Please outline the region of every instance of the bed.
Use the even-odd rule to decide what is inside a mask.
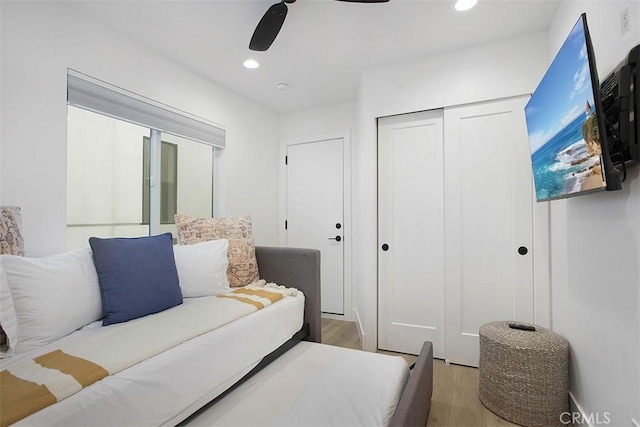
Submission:
[[[321,344],[320,295],[320,254],[317,250],[268,247],[257,246],[255,252],[261,277],[268,282],[299,290],[262,309],[206,332],[196,332],[194,336],[107,376],[58,401],[18,420],[8,420],[5,413],[0,415],[1,425],[32,426],[48,425],[71,426],[105,425],[172,426],[183,422],[198,425],[251,425],[252,419],[218,419],[222,413],[236,412],[234,416],[242,415],[242,411],[228,411],[238,402],[259,396],[246,391],[260,384],[261,390],[274,390],[270,396],[284,395],[293,372],[306,372],[311,375],[304,381],[316,385],[303,395],[309,396],[307,403],[298,405],[298,411],[289,410],[272,416],[273,425],[297,425],[310,414],[304,407],[314,407],[314,399],[328,390],[316,380],[337,366],[360,367],[359,375],[376,369],[376,361],[382,360],[390,376],[381,375],[375,387],[392,392],[377,409],[365,416],[363,410],[341,398],[343,417],[323,419],[329,425],[425,425],[430,407],[432,379],[432,351],[430,343],[426,342],[413,370],[395,358],[357,351],[332,348]],[[121,324],[104,327],[98,322],[94,322],[53,342],[0,360],[0,370],[7,371],[58,349],[75,349],[98,336],[139,325],[149,331],[159,330],[171,337],[172,326],[186,315],[198,319],[211,310],[209,300],[226,298],[197,297],[184,299],[184,303],[165,311]],[[111,343],[98,352],[95,345],[89,346],[99,359],[105,354],[128,348],[124,343],[137,340],[140,334],[113,332]],[[9,394],[5,388],[0,400],[9,401]],[[333,363],[318,364],[318,360],[332,360]],[[338,387],[331,395],[335,396],[345,387]],[[276,377],[281,383],[277,384],[267,381]],[[352,386],[358,388],[358,381],[351,381]],[[370,400],[363,400],[365,407],[370,404]],[[383,383],[394,384],[385,389]]]
[[[201,408],[183,422],[181,426],[266,426],[369,426],[374,425],[397,426],[426,426],[430,409],[433,383],[433,350],[431,342],[424,342],[415,364],[409,368],[403,358],[329,346],[321,344],[320,289],[320,254],[317,250],[267,247],[257,247],[256,252],[262,277],[280,283],[297,283],[305,293],[305,323],[312,333],[301,342],[294,338],[270,355],[251,372],[218,397]],[[256,409],[248,413],[247,407]]]

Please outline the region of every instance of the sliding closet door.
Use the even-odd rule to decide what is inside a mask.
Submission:
[[[433,341],[435,357],[443,358],[444,350],[443,274],[444,270],[443,249],[443,121],[442,110],[437,110],[383,118],[378,120],[379,192],[379,241],[378,250],[379,272],[379,289],[378,348],[410,354],[417,354],[425,340]]]
[[[477,367],[479,354],[478,331],[480,326],[487,322],[501,320],[533,321],[532,188],[528,143],[524,114],[525,97],[510,99],[445,109],[444,117],[446,141],[444,146],[445,168],[445,223],[446,351],[446,359],[451,362]]]

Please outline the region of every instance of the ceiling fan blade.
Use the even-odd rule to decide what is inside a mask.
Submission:
[[[259,22],[254,32],[249,45],[250,50],[259,51],[266,51],[271,45],[280,31],[286,17],[288,9],[285,1],[275,4],[270,7]]]

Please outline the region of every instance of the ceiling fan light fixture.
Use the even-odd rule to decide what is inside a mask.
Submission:
[[[264,51],[268,50],[274,41],[282,27],[288,12],[288,8],[287,4],[291,4],[296,2],[296,0],[279,0],[278,2],[270,6],[257,25],[249,43],[249,49],[253,51]],[[337,0],[343,2],[362,3],[366,4],[377,3],[385,3],[390,0]]]
[[[251,69],[255,69],[259,67],[260,65],[256,60],[252,59],[246,59],[243,64],[245,68]]]
[[[476,5],[478,0],[457,0],[455,4],[455,9],[458,11],[464,11],[468,10],[472,8]]]

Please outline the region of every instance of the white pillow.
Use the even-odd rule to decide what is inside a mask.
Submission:
[[[227,276],[228,260],[227,256],[228,248],[228,239],[219,239],[188,245],[174,245],[174,256],[181,290],[184,298],[215,295],[231,291]]]
[[[12,330],[8,331],[9,347],[12,351],[21,352],[47,344],[103,317],[103,313],[98,278],[90,248],[77,250],[41,258],[27,258],[9,255],[0,255],[0,267],[3,271],[5,282],[0,289],[2,293],[0,300],[1,308],[0,323],[4,326],[16,323],[16,334],[12,336]],[[9,300],[5,294],[8,288],[12,296]],[[8,301],[13,301],[13,311]],[[15,318],[11,320],[12,310]]]

